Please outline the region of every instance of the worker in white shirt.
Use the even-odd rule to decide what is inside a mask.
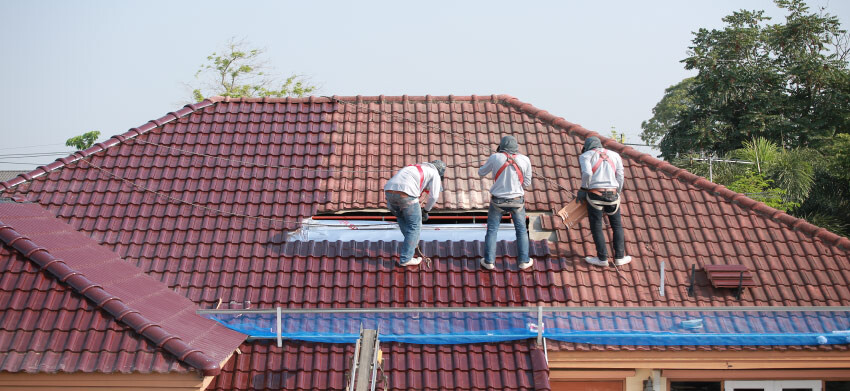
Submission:
[[[446,164],[440,160],[430,162],[408,165],[397,172],[386,184],[384,188],[388,209],[396,217],[400,229],[404,237],[399,257],[399,266],[406,266],[418,265],[422,261],[422,257],[413,257],[415,250],[418,245],[421,226],[423,221],[427,221],[429,212],[433,207],[439,198],[441,190],[441,181],[446,169]],[[421,209],[419,198],[423,195],[428,195],[425,205]]]
[[[609,266],[607,245],[602,226],[603,213],[608,216],[608,220],[613,232],[614,265],[624,265],[631,262],[631,257],[625,255],[624,235],[620,211],[620,195],[623,189],[624,177],[624,170],[621,157],[618,153],[603,148],[599,138],[591,136],[586,139],[582,153],[579,158],[582,177],[581,188],[578,193],[578,198],[587,200],[587,208],[591,231],[597,253],[595,257],[588,256],[584,260],[591,264],[604,267]]]
[[[480,259],[481,266],[492,271],[495,267],[495,250],[498,230],[503,214],[510,213],[515,228],[518,266],[521,270],[529,269],[533,264],[533,259],[529,258],[529,244],[524,197],[524,187],[530,186],[532,177],[532,170],[529,158],[519,153],[517,140],[512,136],[503,136],[496,153],[490,156],[478,172],[481,177],[493,173],[494,183],[490,189],[491,199],[488,212],[487,229],[485,239],[485,256]]]

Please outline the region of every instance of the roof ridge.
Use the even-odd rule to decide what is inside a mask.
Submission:
[[[142,336],[188,365],[199,370],[205,376],[214,376],[221,372],[220,363],[201,350],[193,348],[179,336],[167,331],[159,324],[149,319],[128,305],[120,298],[109,293],[100,285],[89,279],[82,273],[74,269],[63,260],[54,256],[46,249],[38,245],[29,238],[16,231],[13,227],[0,221],[0,240],[16,250],[38,266],[39,270],[43,270],[49,273],[61,283],[68,286],[92,302],[99,308],[110,314],[115,320],[126,325]]]
[[[216,96],[208,99],[216,103],[325,103],[340,101],[367,102],[377,101],[383,103],[402,102],[483,102],[487,101],[495,103],[499,103],[501,95],[476,95],[439,95],[435,96],[429,95],[397,95],[387,96],[383,95],[371,96],[356,95],[354,96],[319,96],[297,97],[228,97]]]
[[[838,247],[846,251],[850,250],[850,239],[836,234],[824,228],[813,225],[804,219],[795,217],[729,189],[690,172],[685,169],[676,167],[669,163],[620,143],[615,140],[558,117],[510,95],[498,95],[502,103],[511,106],[524,113],[584,138],[595,136],[601,139],[603,145],[631,159],[644,164],[671,177],[709,192],[743,208],[751,210],[762,216],[784,224],[796,231],[798,230],[812,237],[817,238],[828,244]]]
[[[138,127],[131,128],[125,133],[113,136],[106,140],[95,144],[91,147],[81,151],[77,151],[66,157],[57,159],[51,164],[39,166],[33,170],[19,175],[5,182],[0,182],[0,193],[13,188],[17,186],[74,162],[80,160],[111,147],[119,144],[124,141],[140,135],[174,120],[178,119],[198,110],[212,105],[222,100],[221,97],[212,97],[200,102],[185,105],[182,109],[170,112],[163,116],[157,119],[151,120]]]

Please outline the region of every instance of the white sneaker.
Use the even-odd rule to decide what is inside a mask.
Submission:
[[[585,261],[590,264],[602,267],[607,267],[608,265],[609,264],[607,260],[601,260],[597,257],[587,257],[586,256]]]
[[[479,262],[482,267],[489,270],[493,270],[496,268],[495,267],[494,263],[490,263],[486,262],[485,258],[480,258],[480,260]]]
[[[421,263],[422,259],[421,257],[414,257],[412,258],[406,262],[402,263],[403,262],[399,262],[399,265],[403,267],[409,266],[413,266],[417,265]]]
[[[625,256],[622,258],[615,259],[613,263],[618,266],[624,265],[629,263],[632,261],[632,257],[630,256]]]
[[[518,266],[520,270],[524,270],[528,269],[534,264],[534,260],[530,258],[529,258],[527,262],[521,263]]]

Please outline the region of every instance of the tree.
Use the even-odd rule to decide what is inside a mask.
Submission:
[[[282,83],[268,74],[267,67],[263,58],[264,50],[250,47],[246,42],[231,39],[219,53],[213,52],[200,67],[196,73],[195,78],[202,81],[202,86],[194,89],[192,93],[194,101],[201,101],[207,96],[217,95],[229,97],[268,97],[303,96],[315,91],[317,87],[310,84],[300,75],[293,74],[286,78]]]
[[[642,137],[645,141],[659,139],[662,156],[668,159],[692,152],[713,152],[721,155],[741,147],[744,141],[757,137],[763,137],[784,148],[806,147],[819,148],[837,134],[850,132],[850,79],[846,51],[846,34],[835,15],[810,13],[803,0],[774,0],[777,6],[787,11],[785,23],[771,24],[763,11],[738,11],[724,18],[727,25],[723,30],[701,29],[695,32],[688,57],[683,60],[686,69],[698,71],[692,81],[686,80],[668,89],[665,96],[653,111],[653,117],[644,123]]]
[[[626,136],[625,132],[618,132],[614,126],[612,126],[610,131],[611,133],[611,138],[616,141],[622,144],[626,143]]]
[[[84,150],[90,148],[94,143],[100,135],[100,131],[90,131],[78,136],[67,139],[65,145],[68,146],[77,148],[77,150]]]
[[[755,200],[763,202],[767,205],[780,210],[786,211],[800,205],[793,202],[787,201],[786,192],[782,189],[777,188],[772,186],[772,181],[761,174],[754,172],[748,174],[740,177],[728,186],[729,189],[746,195]]]
[[[663,98],[653,110],[653,117],[643,123],[641,138],[648,142],[656,140],[664,158],[699,175],[707,176],[710,165],[692,158],[707,155],[755,162],[755,166],[713,162],[710,166],[714,181],[840,234],[850,233],[850,170],[850,39],[836,17],[825,13],[812,13],[803,0],[774,0],[775,4],[786,12],[784,23],[770,23],[763,11],[739,11],[723,18],[726,26],[719,30],[699,29],[694,35],[688,56],[682,61],[687,69],[696,71],[697,75],[667,89]]]
[[[642,132],[640,136],[642,141],[648,144],[656,144],[667,132],[677,120],[682,113],[692,106],[689,90],[693,84],[694,78],[686,78],[680,82],[666,89],[663,98],[652,110],[653,116],[650,120],[644,121],[641,124]]]

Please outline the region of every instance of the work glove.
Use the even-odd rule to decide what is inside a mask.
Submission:
[[[586,199],[587,195],[587,194],[586,190],[582,188],[578,191],[576,199],[581,200],[582,200]]]
[[[428,221],[429,217],[429,213],[424,208],[421,210],[422,220],[424,222]]]

